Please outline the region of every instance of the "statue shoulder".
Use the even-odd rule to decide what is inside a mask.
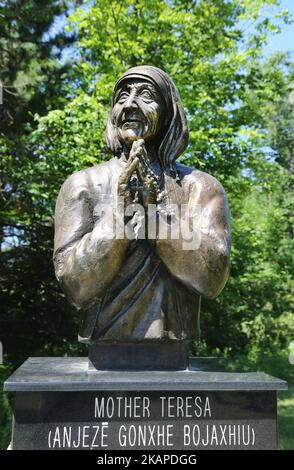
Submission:
[[[67,178],[61,187],[60,191],[59,196],[63,196],[67,198],[71,198],[80,197],[85,191],[91,193],[96,188],[100,185],[107,183],[116,165],[115,158],[90,167],[83,169],[72,174]]]
[[[213,176],[205,172],[183,165],[177,165],[177,168],[181,174],[183,178],[185,184],[191,186],[191,189],[196,186],[197,190],[202,192],[213,195],[213,194],[218,195],[216,194],[222,195],[226,197],[225,191],[221,183]]]

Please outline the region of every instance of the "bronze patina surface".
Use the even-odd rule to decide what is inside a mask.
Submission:
[[[176,162],[188,145],[188,131],[185,114],[177,89],[168,75],[160,69],[150,66],[140,66],[128,70],[118,81],[114,89],[112,107],[106,130],[106,142],[113,155],[110,160],[75,173],[66,180],[60,191],[56,205],[54,261],[56,275],[69,301],[82,310],[79,338],[81,342],[118,341],[191,340],[199,337],[199,317],[201,296],[215,298],[223,288],[229,275],[230,229],[228,204],[223,187],[215,178],[203,172]],[[152,219],[161,224],[152,235],[146,229],[146,223]],[[177,237],[173,236],[173,228],[180,220],[181,228]],[[127,228],[128,236],[118,236],[113,230],[114,224],[121,234]],[[122,211],[121,206],[134,208],[133,213]],[[174,209],[178,207],[185,208],[185,217]],[[139,205],[145,209],[144,217],[140,217]],[[188,232],[192,237],[190,241],[184,235]],[[156,210],[150,215],[149,206]]]

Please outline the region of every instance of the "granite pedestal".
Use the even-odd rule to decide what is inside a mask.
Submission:
[[[121,450],[137,449],[146,450],[247,449],[275,449],[277,445],[277,409],[276,390],[288,389],[286,382],[261,372],[224,372],[220,363],[207,359],[191,359],[188,369],[181,371],[100,371],[88,369],[88,358],[29,358],[5,383],[5,391],[14,393],[14,414],[12,440],[12,449],[70,449]]]

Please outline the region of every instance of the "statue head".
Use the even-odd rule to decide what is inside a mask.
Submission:
[[[137,66],[124,73],[115,86],[113,95],[111,111],[106,130],[106,143],[115,156],[120,156],[124,146],[130,147],[134,141],[142,138],[155,149],[157,157],[163,168],[169,165],[184,151],[188,144],[188,130],[184,110],[177,90],[173,82],[165,72],[158,68],[151,66]]]

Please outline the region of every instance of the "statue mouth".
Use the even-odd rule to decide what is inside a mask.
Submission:
[[[125,110],[119,117],[118,121],[120,121],[121,125],[130,124],[128,123],[132,124],[136,123],[139,124],[143,124],[144,119],[141,113],[133,111],[134,112],[127,111]]]
[[[128,118],[122,121],[122,128],[134,128],[141,127],[143,124],[142,120],[133,118]]]
[[[125,118],[122,122],[122,124],[131,123],[142,123],[141,119],[137,118],[133,118],[129,117],[131,118]]]

